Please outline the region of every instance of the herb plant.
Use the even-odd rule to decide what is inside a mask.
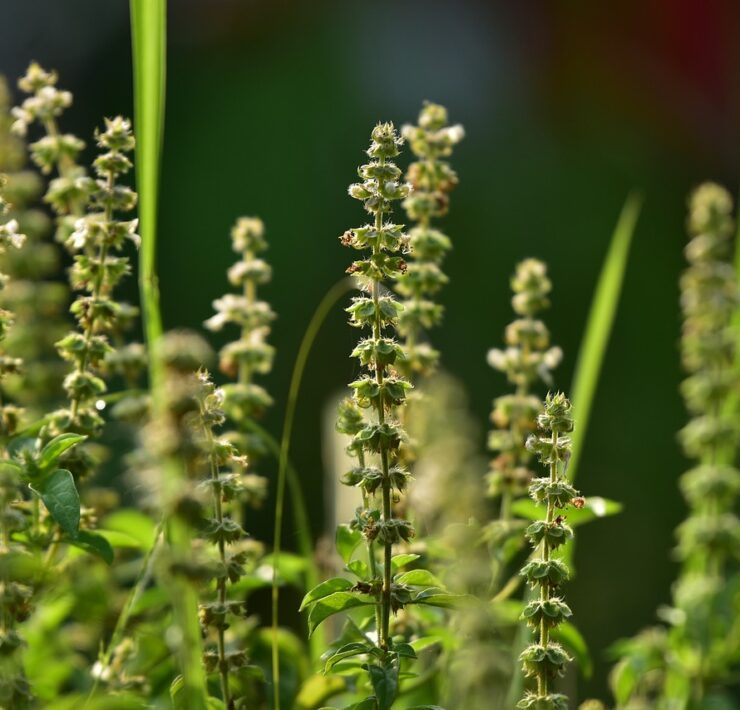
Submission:
[[[449,282],[441,267],[452,241],[439,227],[458,179],[449,161],[464,132],[439,104],[425,103],[414,126],[378,123],[350,196],[361,202],[370,219],[339,238],[357,257],[319,305],[300,346],[286,402],[261,384],[275,364],[270,330],[276,316],[260,290],[273,279],[262,220],[241,216],[230,233],[237,260],[227,273],[233,292],[216,299],[208,331],[239,330],[220,350],[217,371],[210,343],[196,333],[163,328],[156,269],[157,202],[165,88],[166,5],[162,0],[132,0],[137,139],[125,117],[106,118],[90,146],[63,128],[73,95],[58,86],[58,75],[32,62],[17,85],[24,97],[15,109],[7,83],[0,86],[0,708],[237,710],[331,710],[330,702],[346,710],[512,707],[551,710],[570,708],[575,695],[561,679],[574,659],[584,670],[590,660],[562,591],[571,573],[573,528],[619,509],[618,503],[578,495],[568,463],[577,461],[618,299],[639,204],[632,196],[625,205],[599,286],[576,374],[573,405],[560,391],[540,399],[562,357],[542,319],[552,289],[545,264],[533,258],[519,263],[511,280],[515,317],[505,330],[505,346],[489,351],[488,363],[507,378],[509,391],[493,399],[489,472],[461,382],[440,370],[440,354],[426,336],[444,314],[436,295]],[[740,310],[732,199],[722,187],[710,182],[695,189],[689,202],[687,268],[681,279],[683,396],[691,419],[678,435],[685,454],[696,463],[679,481],[689,510],[677,531],[680,571],[660,625],[620,644],[612,681],[617,708],[665,710],[729,708],[740,659],[740,544],[738,446],[738,321]],[[301,462],[290,462],[289,451],[300,382],[321,322],[350,284],[359,290],[346,311],[361,335],[351,354],[354,377],[335,424],[350,457],[340,482],[356,491],[356,514],[334,531],[342,576],[318,575],[340,565],[321,543],[315,549],[300,493]],[[248,534],[269,491],[261,466],[268,452],[277,458],[273,549]],[[293,497],[299,553],[282,552],[283,497],[287,480]],[[309,634],[277,604],[282,584],[300,588]],[[137,249],[142,311],[120,298]],[[272,407],[286,411],[282,437],[271,434],[261,417]],[[405,174],[396,163],[406,141],[414,156]],[[393,221],[394,202],[405,208],[409,229]],[[544,476],[533,472],[535,457],[547,469]],[[147,346],[130,338],[141,329]],[[605,707],[593,699],[582,710]]]
[[[703,703],[724,701],[723,687],[730,682],[731,668],[737,668],[740,658],[735,608],[740,598],[740,573],[735,562],[740,543],[740,522],[734,512],[740,488],[740,472],[736,467],[738,444],[736,398],[738,336],[735,316],[740,300],[737,277],[731,262],[733,230],[732,199],[725,189],[713,182],[698,186],[689,197],[687,224],[690,239],[684,251],[688,265],[680,279],[683,320],[680,357],[688,375],[680,387],[690,419],[678,436],[687,457],[696,461],[696,466],[682,475],[679,484],[688,505],[688,514],[677,530],[676,556],[681,563],[681,571],[674,585],[672,606],[659,612],[668,627],[651,629],[617,646],[622,657],[612,675],[613,688],[620,707],[704,707]]]
[[[438,104],[426,103],[419,114],[418,125],[404,125],[401,132],[417,159],[410,164],[405,177],[412,190],[402,203],[409,219],[416,223],[408,232],[409,255],[405,270],[397,279],[397,290],[404,298],[398,320],[398,334],[402,337],[406,358],[398,363],[398,368],[408,377],[434,370],[440,354],[430,345],[422,341],[423,332],[438,324],[444,309],[430,298],[449,281],[439,266],[452,245],[449,237],[433,226],[432,220],[445,216],[449,207],[449,194],[458,183],[458,176],[445,159],[450,156],[454,146],[465,136],[461,125],[448,125],[447,109]]]

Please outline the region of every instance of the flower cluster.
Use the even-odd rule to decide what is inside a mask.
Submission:
[[[549,306],[548,296],[551,286],[545,263],[529,258],[519,263],[511,280],[513,309],[519,317],[508,325],[505,332],[506,350],[493,349],[488,352],[488,362],[494,368],[506,374],[509,382],[517,388],[514,393],[501,396],[494,399],[491,420],[495,428],[490,432],[488,446],[497,454],[491,464],[491,471],[488,477],[490,495],[501,500],[500,515],[502,520],[508,519],[511,500],[525,494],[533,475],[529,466],[531,455],[525,445],[528,436],[535,431],[537,418],[542,409],[541,400],[531,391],[538,382],[551,383],[550,373],[560,362],[562,355],[560,348],[551,346],[549,330],[536,315]]]
[[[23,246],[26,236],[19,231],[19,223],[14,219],[6,219],[9,208],[3,193],[7,180],[4,174],[0,176],[0,254],[4,253],[11,249],[17,249]],[[0,408],[0,437],[5,440],[14,433],[19,419],[19,409],[11,404],[3,402]],[[23,362],[18,358],[4,354],[0,354],[0,382],[9,374],[18,374]],[[4,340],[13,321],[13,314],[9,311],[0,308],[0,340]],[[8,278],[5,274],[0,273],[0,289],[5,288]]]
[[[740,292],[732,263],[733,207],[729,192],[713,182],[698,186],[689,197],[687,227],[690,239],[684,251],[688,264],[680,279],[682,316],[681,360],[688,375],[680,387],[691,420],[678,434],[686,456],[697,461],[695,466],[681,476],[680,487],[689,507],[687,517],[677,530],[677,555],[683,566],[673,589],[673,605],[658,612],[669,627],[654,627],[618,644],[617,654],[620,659],[611,674],[611,684],[620,707],[688,707],[706,700],[709,687],[718,696],[738,658],[740,631],[736,610],[740,580],[736,563],[740,542],[740,522],[735,513],[740,487],[740,472],[735,466],[738,444],[736,404],[737,390],[736,366],[738,333],[735,317],[740,301]]]
[[[427,343],[421,341],[422,333],[440,322],[443,308],[430,299],[449,280],[439,267],[451,245],[449,237],[432,226],[432,220],[443,216],[448,212],[449,194],[458,182],[457,175],[446,160],[452,153],[453,148],[465,136],[461,125],[448,126],[447,109],[437,104],[426,103],[419,114],[418,125],[405,125],[402,132],[417,160],[411,163],[406,174],[406,179],[413,189],[403,202],[408,218],[417,223],[408,233],[410,256],[403,272],[397,279],[397,290],[405,299],[398,320],[398,334],[403,337],[407,358],[398,368],[409,377],[417,373],[425,373],[433,369],[439,359],[439,353]]]
[[[0,529],[2,536],[0,543],[0,562],[5,570],[0,577],[0,678],[0,704],[5,707],[23,706],[30,698],[30,690],[24,674],[19,652],[24,645],[16,627],[31,613],[32,588],[21,578],[11,572],[14,563],[24,546],[12,543],[12,534],[15,530],[22,529],[25,523],[24,515],[13,508],[21,498],[20,481],[13,470],[0,462]],[[4,197],[5,176],[0,174],[0,252],[5,252],[9,248],[21,248],[26,237],[18,231],[18,222],[6,219],[9,206]],[[20,412],[15,405],[3,401],[0,407],[0,439],[6,449],[8,438],[14,433]],[[22,364],[20,359],[0,353],[0,381],[9,374],[18,372]],[[0,308],[0,340],[4,340],[6,334],[13,321],[13,313]],[[0,273],[0,288],[5,286],[7,277]]]
[[[241,258],[228,270],[228,280],[233,286],[242,290],[241,294],[228,294],[214,301],[213,306],[218,312],[204,323],[209,330],[218,331],[228,324],[240,327],[240,338],[226,344],[219,353],[220,370],[237,381],[224,385],[224,410],[227,416],[239,429],[229,436],[242,452],[249,457],[251,465],[265,453],[265,446],[260,436],[248,427],[272,403],[272,399],[266,390],[254,381],[255,375],[266,375],[272,368],[275,350],[267,341],[270,331],[270,323],[276,317],[268,303],[258,298],[258,287],[271,281],[272,271],[270,265],[259,256],[268,246],[264,236],[264,223],[257,217],[240,217],[231,231],[232,247]],[[266,493],[266,482],[253,473],[253,504],[259,503]]]
[[[690,508],[690,517],[679,529],[679,556],[693,568],[697,559],[710,570],[719,571],[726,557],[734,554],[740,547],[740,522],[732,513],[740,488],[740,472],[731,466],[738,441],[735,415],[724,405],[737,388],[736,372],[733,368],[737,341],[737,328],[731,322],[740,302],[737,280],[731,261],[733,232],[732,201],[728,193],[716,184],[701,185],[692,195],[689,208],[688,227],[691,238],[685,250],[689,266],[681,277],[681,302],[684,318],[681,347],[683,363],[688,375],[681,387],[686,406],[692,418],[680,433],[680,439],[687,456],[699,461],[699,465],[681,477],[681,487]]]
[[[355,401],[342,406],[336,428],[352,437],[349,450],[358,462],[342,479],[345,484],[361,488],[363,504],[350,525],[338,528],[338,549],[357,583],[341,578],[326,581],[307,593],[303,607],[308,607],[310,630],[331,615],[359,605],[373,611],[363,623],[375,625],[374,643],[366,635],[346,656],[363,656],[377,707],[389,708],[397,694],[401,657],[416,657],[408,643],[400,643],[391,636],[390,615],[409,604],[436,604],[440,589],[433,589],[433,576],[424,570],[399,571],[405,562],[393,556],[393,547],[415,536],[411,522],[394,516],[393,503],[407,485],[408,473],[401,465],[400,452],[406,436],[398,420],[398,411],[403,405],[410,385],[396,370],[405,357],[404,349],[390,336],[404,307],[381,287],[384,281],[399,278],[406,265],[400,253],[407,248],[408,240],[401,227],[388,220],[393,202],[407,198],[412,188],[401,180],[401,171],[392,160],[398,155],[401,140],[391,123],[379,124],[372,130],[369,162],[358,169],[363,182],[351,185],[348,194],[363,202],[366,211],[374,217],[373,222],[346,232],[339,239],[344,245],[370,254],[353,262],[348,271],[354,274],[366,293],[355,298],[348,310],[351,325],[370,331],[351,353],[367,372],[351,384]],[[363,537],[368,547],[368,563],[352,559],[352,552]],[[327,659],[327,671],[338,661],[347,649],[340,648]],[[383,552],[375,559],[376,550]],[[431,587],[419,591],[418,586]]]
[[[129,259],[121,254],[130,240],[138,247],[137,220],[122,220],[116,215],[132,211],[136,204],[136,193],[119,181],[133,165],[127,156],[135,147],[129,120],[118,117],[105,122],[105,130],[97,133],[96,138],[101,151],[94,163],[97,179],[84,179],[90,212],[76,221],[74,230],[66,240],[66,245],[74,254],[74,263],[70,271],[71,285],[81,293],[70,308],[79,327],[56,343],[60,355],[72,365],[72,369],[63,382],[69,405],[54,413],[46,429],[47,436],[68,430],[91,436],[97,434],[104,423],[95,404],[108,388],[100,372],[111,373],[121,368],[125,371],[142,369],[145,364],[143,350],[135,347],[125,350],[123,358],[116,352],[110,340],[124,330],[137,312],[132,306],[114,301],[113,290],[130,270]],[[79,461],[78,474],[88,473],[91,462]]]
[[[247,461],[228,440],[214,431],[225,422],[223,390],[215,387],[203,365],[212,359],[212,351],[203,339],[189,332],[172,332],[165,335],[159,351],[166,369],[166,400],[162,411],[147,424],[143,432],[145,458],[138,466],[150,485],[155,482],[157,507],[164,512],[171,530],[165,577],[172,585],[176,622],[180,627],[182,642],[178,649],[186,682],[182,692],[196,692],[186,686],[200,673],[218,676],[224,707],[234,707],[245,685],[237,676],[249,664],[242,627],[229,641],[226,631],[247,614],[246,596],[230,595],[229,590],[249,572],[262,548],[251,541],[235,517],[241,507],[252,495],[254,485],[247,470]],[[200,636],[205,640],[200,671],[194,669],[189,661],[200,647]],[[199,628],[196,634],[190,623],[195,606],[198,610]]]
[[[536,554],[523,568],[521,573],[531,587],[540,593],[526,604],[521,617],[535,632],[535,639],[520,656],[526,676],[536,678],[536,691],[527,693],[516,707],[543,710],[568,710],[567,698],[563,695],[553,692],[552,681],[563,674],[570,658],[561,645],[551,640],[550,632],[571,616],[571,610],[562,598],[556,593],[569,576],[567,565],[552,553],[570,540],[573,534],[561,511],[569,506],[582,507],[584,501],[566,478],[565,471],[570,453],[571,440],[567,435],[574,427],[570,401],[561,393],[547,395],[543,410],[536,419],[540,433],[528,436],[527,447],[549,471],[549,476],[533,479],[529,488],[530,495],[535,502],[546,507],[545,517],[530,524],[525,533]]]
[[[740,487],[740,472],[735,466],[738,442],[737,415],[727,403],[737,395],[737,374],[735,367],[738,332],[733,319],[740,303],[740,292],[735,271],[731,262],[734,226],[731,196],[720,186],[708,182],[697,188],[690,197],[687,225],[690,237],[685,252],[689,265],[681,277],[681,302],[683,321],[681,348],[683,364],[688,374],[680,388],[691,419],[679,434],[686,455],[698,464],[681,477],[680,486],[689,507],[688,518],[678,527],[678,557],[683,561],[683,570],[674,588],[674,604],[683,614],[681,634],[708,659],[694,669],[685,669],[695,687],[703,687],[725,675],[725,662],[736,656],[737,646],[728,630],[734,620],[733,612],[722,612],[732,603],[728,598],[728,577],[737,567],[727,565],[740,551],[740,521],[735,513]]]
[[[216,639],[215,648],[207,648],[203,656],[207,674],[219,674],[221,695],[225,707],[232,707],[234,702],[229,676],[248,665],[248,658],[242,643],[231,649],[227,649],[226,632],[235,620],[247,617],[247,604],[243,595],[230,600],[227,587],[237,584],[246,573],[245,566],[250,560],[250,550],[244,547],[246,533],[234,517],[227,514],[227,507],[233,504],[243,504],[246,496],[251,495],[252,483],[245,485],[247,461],[228,440],[214,436],[214,428],[223,424],[225,417],[222,407],[224,398],[223,391],[214,387],[206,371],[199,371],[198,416],[202,434],[201,448],[202,456],[207,463],[208,475],[201,485],[211,491],[212,514],[205,517],[200,526],[205,540],[217,549],[218,562],[215,572],[215,598],[199,605],[201,626],[207,639],[212,634]]]
[[[11,374],[3,381],[3,390],[11,399],[25,408],[32,419],[40,417],[60,398],[64,366],[59,360],[54,344],[67,330],[66,315],[68,291],[64,284],[54,279],[60,268],[59,247],[45,240],[50,231],[50,220],[42,210],[34,207],[43,190],[42,178],[34,171],[26,168],[26,147],[22,138],[11,134],[10,95],[6,82],[0,76],[0,171],[7,175],[6,196],[10,203],[8,217],[17,221],[27,239],[21,248],[13,249],[2,255],[0,269],[10,277],[0,297],[3,305],[15,314],[16,327],[11,330],[5,343],[6,351],[24,361],[23,374]]]
[[[31,158],[45,175],[57,171],[57,177],[51,180],[44,199],[58,215],[57,239],[63,242],[74,229],[75,222],[83,213],[88,200],[88,186],[85,178],[86,172],[78,163],[78,157],[85,146],[84,142],[74,135],[61,133],[58,126],[58,118],[72,103],[72,93],[57,88],[58,77],[55,71],[47,72],[36,63],[31,63],[25,75],[19,80],[18,85],[23,92],[29,95],[20,106],[11,110],[15,120],[11,128],[17,135],[26,136],[31,125],[38,124],[43,128],[45,136],[30,144]]]

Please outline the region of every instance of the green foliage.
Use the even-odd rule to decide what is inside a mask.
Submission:
[[[615,314],[639,206],[634,196],[625,203],[597,288],[574,379],[575,411],[562,393],[539,398],[562,357],[540,317],[552,288],[542,261],[521,261],[511,281],[515,319],[505,330],[505,347],[489,352],[489,363],[505,375],[512,390],[494,399],[486,499],[477,432],[457,383],[436,371],[440,354],[426,341],[426,332],[440,323],[444,308],[433,299],[448,282],[441,265],[452,243],[436,222],[446,215],[457,175],[448,161],[464,133],[438,104],[424,104],[416,126],[377,125],[350,196],[362,202],[370,222],[346,231],[339,240],[356,251],[346,278],[328,291],[309,324],[295,360],[280,444],[258,422],[274,400],[258,379],[271,373],[275,353],[268,340],[275,313],[258,291],[272,279],[263,224],[257,217],[240,217],[230,235],[238,259],[227,274],[234,291],[216,300],[208,329],[236,328],[240,332],[219,353],[220,371],[229,381],[219,388],[209,376],[211,347],[197,335],[174,330],[163,336],[156,271],[156,226],[165,93],[166,2],[132,0],[139,204],[129,185],[135,139],[126,118],[112,118],[94,135],[99,153],[87,170],[84,142],[61,126],[73,95],[58,87],[58,75],[32,63],[18,85],[26,98],[13,111],[6,85],[0,86],[0,191],[0,708],[103,708],[320,708],[335,700],[347,710],[439,709],[441,700],[459,708],[512,707],[563,710],[570,702],[556,687],[573,659],[589,675],[592,660],[564,596],[575,528],[620,511],[614,500],[581,497],[572,482]],[[691,419],[679,435],[684,451],[695,462],[679,483],[690,512],[677,531],[681,571],[661,626],[620,644],[612,683],[619,708],[731,707],[729,691],[740,657],[737,611],[740,597],[737,445],[738,288],[732,262],[732,202],[724,189],[709,183],[693,193],[689,213],[688,269],[682,278],[684,398]],[[320,325],[351,282],[360,290],[347,309],[349,324],[360,330],[349,397],[340,405],[336,425],[352,461],[341,473],[341,483],[358,491],[355,515],[336,529],[337,559],[312,543],[310,521],[289,452],[303,373]],[[247,523],[268,492],[259,464],[268,451],[277,456],[274,550],[249,537]],[[126,339],[138,327],[139,309],[117,298],[132,269],[128,254],[140,246],[139,277],[146,347]],[[308,635],[282,629],[278,594],[301,592]],[[288,484],[293,492],[299,556],[282,551],[284,496]],[[65,321],[67,289],[59,279],[63,248],[74,302]],[[534,637],[518,658],[531,688],[520,690],[515,660],[530,629]],[[272,628],[253,613],[271,589]],[[405,173],[395,164],[405,138],[415,157]],[[392,222],[393,203],[402,202],[411,228]],[[108,411],[117,420],[115,448],[106,441]],[[54,216],[56,245],[45,242],[52,224],[44,209]],[[549,475],[535,476],[533,456],[547,467]],[[598,701],[586,701],[582,710],[604,708]]]

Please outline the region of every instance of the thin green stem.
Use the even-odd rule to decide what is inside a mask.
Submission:
[[[279,596],[278,573],[281,548],[285,492],[292,432],[300,387],[307,362],[314,342],[325,319],[341,296],[351,288],[351,280],[345,278],[335,284],[323,297],[313,314],[302,339],[294,365],[288,393],[281,437],[274,520],[273,571],[271,595],[272,607],[272,652],[273,696],[274,710],[279,710],[280,706],[279,682],[280,678],[278,638],[279,616]],[[321,641],[321,636],[314,635],[311,645],[312,656],[315,660],[322,653],[324,645]],[[296,491],[301,490],[296,485]]]
[[[379,630],[379,646],[385,650],[389,649],[389,639],[391,603],[391,568],[392,546],[386,535],[384,547],[383,583],[381,605],[381,626]],[[382,479],[382,519],[383,523],[389,523],[392,518],[391,484],[390,480],[388,450],[382,438],[380,444],[380,456]],[[375,315],[372,328],[375,342],[379,342],[382,336],[381,312],[379,303],[380,293],[380,285],[379,281],[373,281],[371,293]],[[384,375],[384,366],[376,362],[375,369],[375,377],[379,387],[379,392],[376,402],[376,407],[379,425],[385,424],[385,404],[383,391]],[[375,228],[378,233],[382,232],[383,224],[382,202],[375,215]],[[378,258],[382,252],[379,238],[373,245],[373,258]],[[380,159],[378,164],[383,165],[385,159]]]
[[[99,656],[100,671],[95,675],[93,685],[86,699],[83,710],[87,707],[99,687],[102,672],[108,668],[113,651],[118,646],[122,639],[132,613],[152,575],[152,564],[162,539],[163,522],[160,520],[155,529],[152,544],[146,552],[139,573],[122,609],[118,617],[109,642],[104,646]]]
[[[368,563],[371,576],[373,580],[377,579],[378,575],[377,563],[374,544],[374,541],[366,539],[366,550],[368,558]],[[382,616],[380,607],[376,604],[374,607],[376,627],[377,632],[379,635],[382,624]],[[364,451],[358,450],[358,463],[360,467],[364,469],[366,464],[365,460]],[[363,509],[368,509],[370,504],[369,495],[363,490]]]

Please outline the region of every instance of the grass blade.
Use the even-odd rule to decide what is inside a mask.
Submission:
[[[142,240],[139,255],[139,286],[146,339],[150,356],[162,334],[162,323],[159,302],[159,291],[156,266],[157,228],[160,170],[164,125],[166,74],[166,0],[131,0],[131,26],[134,75],[134,96],[135,110],[134,125],[136,140],[136,178],[139,197],[139,231]],[[161,366],[157,358],[149,356],[149,364],[152,393],[156,406],[162,379]]]
[[[642,197],[633,193],[628,196],[616,225],[594,294],[585,332],[581,343],[570,393],[573,404],[576,427],[573,433],[571,460],[568,469],[569,479],[574,480],[577,473],[581,450],[586,436],[589,418],[606,350],[618,307],[631,244],[642,203]]]
[[[164,408],[163,367],[156,351],[163,332],[156,264],[159,184],[164,125],[166,76],[166,0],[130,0],[134,86],[136,153],[136,177],[139,196],[139,231],[142,240],[139,256],[139,286],[144,329],[148,351],[149,375],[153,414],[157,416]],[[198,617],[198,601],[193,587],[183,579],[172,577],[169,586],[174,615],[182,635],[180,642],[180,661],[183,678],[183,706],[189,710],[205,710],[207,702],[206,679],[201,660],[201,635]],[[171,517],[166,523],[166,540],[177,557],[185,557],[191,550],[191,533],[183,522]],[[165,474],[171,485],[177,485],[179,472],[173,462],[165,462]]]

